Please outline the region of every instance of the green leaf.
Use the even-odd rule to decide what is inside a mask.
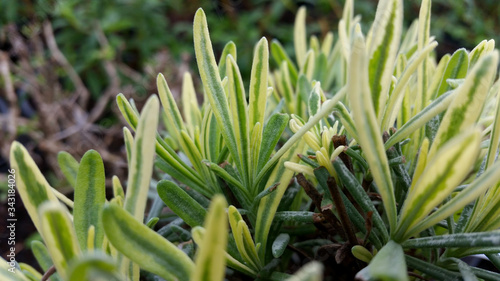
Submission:
[[[82,157],[78,171],[74,197],[75,199],[73,212],[74,220],[74,225],[80,248],[84,250],[87,249],[87,244],[88,230],[90,226],[95,226],[95,233],[94,248],[101,248],[104,236],[102,225],[100,218],[100,213],[106,200],[105,187],[105,180],[104,165],[101,157],[97,151],[90,150]]]
[[[490,86],[496,74],[496,70],[498,63],[498,52],[494,51],[483,56],[477,63],[466,78],[465,82],[457,89],[456,97],[452,102],[442,120],[439,128],[429,152],[429,158],[432,158],[438,149],[454,136],[465,130],[477,121],[479,117]]]
[[[356,127],[354,121],[351,116],[350,112],[348,110],[342,102],[339,102],[335,107],[334,115],[339,117],[338,118],[340,119],[342,124],[347,132],[352,138],[357,139]]]
[[[225,92],[219,74],[212,48],[205,14],[200,7],[195,14],[193,30],[195,46],[195,52],[202,82],[209,101],[225,142],[235,163],[242,163],[241,157],[238,153],[237,142],[235,131],[233,130],[234,126]],[[244,175],[241,165],[237,165],[240,174]]]
[[[398,244],[391,240],[380,250],[367,267],[360,271],[356,276],[357,279],[364,280],[400,281],[410,280],[408,278],[404,253],[402,247]]]
[[[41,268],[43,272],[46,272],[53,264],[52,259],[48,251],[48,250],[43,243],[37,240],[34,240],[31,244],[31,248],[32,252]],[[49,280],[56,281],[61,281],[61,279],[57,272],[51,276]]]
[[[314,223],[314,220],[316,213],[308,211],[278,211],[277,213],[276,211],[274,218],[274,222],[296,223]]]
[[[431,5],[432,1],[430,0],[423,0],[420,7],[418,22],[418,26],[417,45],[418,51],[423,50],[426,45],[428,45],[430,38]],[[427,60],[424,60],[422,64],[419,65],[417,73],[417,85],[416,112],[419,112],[426,104],[431,93],[427,93],[428,86],[429,82],[427,73],[429,68]],[[420,141],[420,139],[416,138],[416,141]]]
[[[377,118],[370,93],[368,71],[368,63],[364,40],[358,25],[353,45],[349,64],[347,89],[349,93],[350,102],[358,136],[357,140],[362,148],[371,171],[378,190],[382,198],[383,203],[389,222],[391,233],[395,230],[396,222],[396,206],[394,194],[394,190],[388,162],[384,147],[380,128],[377,123]]]
[[[264,124],[267,95],[269,64],[269,57],[268,42],[264,36],[257,44],[255,48],[250,79],[249,100],[249,128],[253,128],[257,122]]]
[[[382,121],[382,128],[387,130],[394,122],[400,109],[403,105],[403,102],[407,86],[411,78],[417,70],[420,65],[427,59],[430,53],[434,50],[437,45],[437,42],[430,42],[425,48],[420,51],[418,51],[408,63],[408,65],[404,70],[399,79],[387,102],[387,103]]]
[[[461,233],[445,235],[440,235],[428,237],[416,238],[405,241],[400,245],[404,248],[461,248],[484,247],[496,247],[500,246],[500,231],[492,231],[490,232],[468,233]]]
[[[340,181],[353,197],[356,202],[361,207],[364,212],[372,212],[372,218],[374,226],[373,231],[385,242],[389,241],[389,236],[385,225],[382,219],[376,209],[372,201],[357,179],[348,169],[341,160],[338,159],[332,162],[334,168],[340,180]]]
[[[494,50],[495,45],[495,41],[492,39],[488,40],[484,40],[479,43],[469,54],[469,63],[470,67],[473,67],[479,60],[482,56]]]
[[[444,199],[448,197],[458,184],[462,182],[472,167],[471,165],[464,165],[464,163],[473,163],[477,157],[479,152],[480,137],[480,131],[476,129],[469,129],[449,142],[438,151],[435,158],[427,160],[427,165],[421,176],[409,193],[401,210],[397,232],[395,236],[396,241],[403,241],[414,234],[413,230],[414,226],[427,216],[435,207],[442,203]]]
[[[124,142],[125,146],[127,159],[127,162],[130,166],[132,154],[132,149],[134,141],[133,135],[127,127],[123,127]]]
[[[289,120],[289,116],[286,114],[276,113],[271,116],[264,129],[259,156],[256,168],[256,171],[260,171],[268,161],[278,142]]]
[[[416,225],[413,232],[418,233],[434,225],[448,217],[452,216],[456,212],[460,210],[485,192],[486,190],[500,181],[500,162],[497,162],[483,173],[464,189],[438,209]],[[470,229],[474,229],[474,225],[478,225],[482,219],[478,219],[473,222],[471,222]]]
[[[104,207],[102,214],[102,219],[104,228],[106,235],[113,246],[131,260],[136,263],[143,269],[158,275],[168,281],[179,280],[189,280],[191,273],[195,271],[195,266],[189,257],[175,245],[170,242],[140,222],[122,208],[115,204],[110,204]]]
[[[189,226],[193,227],[202,225],[205,219],[207,211],[197,202],[176,184],[170,181],[163,180],[158,183],[157,188],[158,194],[165,204],[176,214],[186,222]]]
[[[225,181],[229,184],[237,188],[245,197],[249,197],[248,192],[248,190],[244,187],[239,179],[239,177],[237,178],[220,166],[214,163],[213,163],[205,161],[204,162],[214,173]],[[230,168],[227,165],[226,168]]]
[[[41,232],[41,227],[38,209],[45,201],[58,202],[58,200],[54,193],[52,188],[46,180],[29,154],[22,144],[16,141],[14,141],[11,146],[10,155],[11,168],[17,173],[16,183],[18,192],[31,219],[39,232]]]
[[[308,108],[309,114],[310,116],[314,116],[320,110],[321,104],[320,83],[317,82],[312,90],[308,98]]]
[[[119,179],[117,176],[113,176],[112,179],[113,195],[115,198],[118,197],[125,198],[125,196],[123,188]]]
[[[42,274],[40,273],[34,268],[32,266],[25,263],[19,263],[19,266],[21,270],[24,274],[26,276],[30,279],[33,280],[41,280],[42,278]]]
[[[12,269],[12,267],[8,262],[2,258],[4,257],[0,257],[0,277],[2,280],[17,281],[33,281],[29,279],[19,270],[19,269],[15,267]]]
[[[75,231],[69,213],[65,207],[58,202],[50,202],[50,201],[42,204],[39,208],[41,229],[41,233],[54,264],[55,267],[58,273],[63,280],[68,280],[68,264],[80,254],[80,249]]]
[[[155,148],[154,144],[159,115],[159,101],[155,95],[148,99],[138,122],[132,153],[127,183],[127,191],[124,204],[124,208],[138,220],[142,221],[146,205],[147,195],[149,188],[154,160]]]
[[[247,112],[247,104],[245,91],[239,68],[230,54],[227,59],[227,68],[226,72],[228,79],[228,87],[229,89],[228,96],[233,123],[233,129],[235,134],[238,153],[241,160],[238,164],[240,173],[243,179],[243,182],[250,186],[249,167],[250,162],[249,141],[249,126]]]
[[[373,259],[373,254],[368,250],[364,247],[360,245],[356,245],[351,248],[351,252],[353,255],[353,256],[362,261],[368,263]]]
[[[228,215],[230,224],[238,251],[243,259],[248,265],[251,268],[256,271],[258,271],[262,268],[261,263],[256,251],[255,245],[249,232],[248,227],[244,221],[241,215],[235,207],[231,205],[228,209]]]
[[[169,170],[173,177],[194,188],[201,192],[202,192],[205,185],[200,175],[184,162],[177,154],[174,149],[167,144],[161,137],[159,134],[156,134],[156,152],[159,157],[164,160],[168,167],[173,168]],[[138,114],[124,96],[123,94],[119,94],[116,98],[116,101],[122,114],[134,131],[136,129],[139,118]],[[130,144],[130,152],[131,150],[132,142],[128,136],[132,134],[125,134],[126,140],[126,145]],[[128,130],[124,130],[124,132]]]
[[[280,67],[280,75],[276,79],[277,87],[279,91],[285,100],[285,104],[289,113],[296,112],[295,104],[301,100],[295,100],[294,96],[293,85],[291,77],[289,70],[285,61],[283,61]]]
[[[225,252],[227,241],[228,231],[227,220],[225,210],[227,203],[223,196],[218,195],[213,198],[204,224],[206,232],[202,240],[202,244],[198,245],[200,249],[197,254],[195,260],[196,264],[194,273],[191,278],[190,281],[213,280],[223,280],[225,275],[225,265],[226,263]]]
[[[250,276],[255,277],[257,274],[257,272],[242,263],[226,252],[225,255],[227,263],[228,266],[239,271],[244,273]],[[199,245],[203,244],[203,240],[206,230],[202,227],[193,227],[192,232],[193,240]],[[231,238],[231,236],[228,237]]]
[[[220,58],[218,66],[220,74],[220,77],[224,77],[227,75],[226,72],[227,66],[226,68],[227,58],[228,55],[232,55],[235,61],[236,59],[237,61],[237,51],[235,43],[231,41],[230,41],[225,45]]]
[[[62,151],[58,153],[57,158],[59,166],[62,172],[72,187],[75,187],[76,180],[79,164],[77,160],[71,156],[68,152]]]
[[[306,55],[307,48],[306,29],[306,8],[303,6],[298,9],[294,25],[294,31],[293,35],[294,41],[294,47],[296,55],[298,65],[300,70],[304,64]]]
[[[99,252],[88,252],[71,264],[69,271],[69,280],[76,281],[109,281],[117,281],[124,280],[124,278],[119,272],[118,267],[115,260],[110,257]]]
[[[500,138],[500,87],[499,87],[496,100],[497,105],[496,107],[493,126],[490,137],[490,144],[488,148],[487,160],[485,169],[487,169],[493,165],[497,152],[499,144]]]
[[[261,199],[258,210],[255,231],[255,244],[261,244],[261,249],[259,254],[260,260],[265,262],[265,256],[268,236],[275,213],[294,173],[293,171],[285,168],[284,164],[286,161],[297,162],[300,160],[297,154],[302,152],[304,145],[304,141],[300,141],[293,144],[279,160],[279,162],[268,179],[265,186],[269,186],[278,182],[280,183],[275,191]],[[287,143],[287,144],[292,140],[293,136]]]
[[[275,258],[279,258],[284,252],[290,240],[290,235],[285,233],[282,233],[277,236],[272,245],[272,253]]]
[[[296,82],[298,77],[298,72],[296,67],[289,57],[285,51],[285,50],[281,44],[275,39],[274,38],[271,42],[271,53],[273,57],[273,58],[278,66],[281,66],[283,61],[286,61],[290,75],[291,83],[296,84],[293,82]]]
[[[310,262],[305,265],[300,269],[292,276],[286,279],[286,281],[320,281],[322,280],[323,272],[323,267],[322,263],[315,261],[311,261],[313,262]]]
[[[160,73],[157,77],[157,82],[158,94],[165,112],[168,123],[173,126],[176,130],[169,131],[169,133],[173,135],[175,139],[179,140],[180,136],[180,131],[186,130],[184,123],[179,110],[171,92],[166,81],[164,76]],[[156,133],[156,126],[155,128],[154,128]]]
[[[322,119],[331,113],[336,104],[342,99],[346,93],[346,89],[342,87],[332,98],[328,100],[323,103],[320,111],[315,115],[309,119],[307,123],[303,126],[290,138],[288,140],[273,156],[264,166],[259,172],[255,181],[254,180],[254,184],[258,184],[264,177],[272,168],[280,158],[292,148],[297,142],[301,140],[304,135]]]
[[[436,98],[440,96],[447,91],[452,90],[451,86],[447,83],[446,79],[460,79],[465,78],[468,70],[469,65],[468,54],[466,50],[462,48],[456,51],[452,56],[449,61],[447,65],[440,84],[436,94]]]
[[[461,273],[464,281],[478,281],[478,280],[474,273],[472,269],[468,264],[461,260],[456,258],[451,258],[452,260],[456,262]]]
[[[430,104],[409,120],[395,133],[386,141],[384,145],[385,149],[388,149],[397,143],[403,140],[408,137],[414,132],[420,128],[421,128],[434,117],[446,110],[453,101],[456,95],[456,91],[449,91],[439,97]]]
[[[383,0],[378,3],[374,21],[367,38],[367,49],[369,60],[368,66],[369,72],[369,84],[375,113],[380,123],[382,120],[383,112],[387,99],[395,63],[401,38],[403,23],[403,5],[402,0]]]
[[[450,281],[454,281],[459,280],[460,274],[443,268],[428,262],[426,262],[408,255],[405,256],[405,257],[409,267],[415,269],[435,278],[437,280]]]
[[[183,77],[182,92],[181,98],[182,102],[183,115],[185,119],[185,123],[191,136],[194,136],[196,131],[200,128],[202,120],[202,114],[200,110],[191,74],[189,72],[185,72]]]

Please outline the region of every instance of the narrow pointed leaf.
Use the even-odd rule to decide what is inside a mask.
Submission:
[[[87,249],[87,244],[88,230],[90,226],[95,226],[95,236],[94,247],[99,249],[102,245],[104,234],[100,218],[100,213],[106,200],[105,187],[105,182],[104,165],[101,157],[97,151],[90,150],[82,157],[78,171],[75,192],[75,199],[73,212],[75,229],[81,249]]]
[[[80,249],[75,231],[68,211],[58,202],[47,202],[39,207],[40,217],[40,222],[42,226],[41,232],[48,249],[58,273],[63,280],[68,280],[68,264],[80,254]]]
[[[64,151],[62,151],[58,153],[57,158],[59,166],[62,172],[70,184],[74,189],[75,186],[77,173],[79,164],[77,160],[70,154]]]
[[[281,66],[283,61],[286,61],[286,63],[288,67],[291,78],[292,83],[297,81],[298,77],[298,72],[296,67],[291,60],[285,51],[282,45],[275,38],[271,43],[271,53],[273,57],[273,58],[278,66]]]
[[[50,255],[46,246],[41,242],[37,240],[34,240],[31,244],[31,249],[38,263],[43,271],[44,272],[46,272],[53,264],[52,259]],[[61,281],[60,275],[56,273],[51,276],[49,280],[56,281]]]
[[[32,281],[32,280],[25,276],[25,274],[17,268],[12,269],[11,265],[5,260],[1,256],[0,259],[0,277],[2,280],[17,281]]]
[[[195,52],[202,82],[209,101],[225,142],[235,163],[241,163],[240,155],[238,153],[236,136],[233,128],[233,124],[225,92],[219,74],[212,48],[211,40],[210,40],[207,22],[205,14],[202,9],[198,9],[195,15],[193,28],[195,47]]]
[[[261,244],[261,249],[259,253],[260,260],[264,260],[267,244],[267,239],[275,213],[292,177],[294,172],[288,169],[284,165],[285,161],[297,162],[300,160],[297,154],[302,153],[304,146],[304,141],[299,141],[289,148],[286,153],[281,157],[279,162],[267,181],[266,187],[278,182],[280,183],[275,191],[261,199],[258,210],[257,215],[255,235],[255,244]]]
[[[105,233],[112,245],[131,260],[136,263],[142,268],[158,275],[168,281],[179,280],[188,280],[195,268],[193,263],[189,257],[176,246],[143,224],[139,222],[125,210],[114,204],[110,204],[105,206],[102,213],[102,217]]]
[[[460,280],[461,275],[459,273],[445,269],[432,263],[426,262],[416,258],[409,255],[406,255],[405,257],[409,267],[420,271],[439,280],[448,281],[453,281]]]
[[[437,210],[416,225],[414,232],[418,233],[434,225],[448,217],[452,216],[456,212],[461,209],[481,195],[489,188],[500,181],[500,162],[496,162],[493,166],[475,180],[466,188],[451,199]]]
[[[435,152],[451,138],[469,127],[476,122],[480,114],[490,86],[495,76],[498,62],[498,51],[494,51],[482,57],[467,76],[465,81],[457,90],[456,96],[443,118],[433,143],[429,152],[429,158],[433,157]]]
[[[297,61],[300,69],[302,67],[305,61],[306,53],[307,49],[306,30],[306,21],[305,23],[306,15],[306,8],[303,6],[299,8],[296,16],[294,26],[294,44]]]
[[[71,265],[69,272],[69,280],[76,281],[101,280],[117,281],[124,280],[124,278],[120,273],[117,266],[116,261],[110,257],[99,252],[90,252],[81,257]]]
[[[240,173],[242,176],[244,183],[249,183],[249,170],[248,165],[250,164],[249,157],[249,144],[248,140],[249,124],[247,112],[247,104],[245,91],[239,68],[230,54],[227,59],[227,68],[226,72],[228,79],[228,87],[229,89],[228,96],[230,103],[230,107],[233,123],[233,129],[235,134],[238,153],[241,160],[238,164]]]
[[[464,49],[458,49],[452,56],[449,61],[447,65],[436,94],[437,97],[450,90],[452,90],[451,86],[445,81],[448,79],[461,79],[465,78],[467,73],[469,64],[467,51]]]
[[[226,66],[227,60],[227,56],[231,54],[235,61],[237,60],[237,51],[235,43],[231,41],[230,41],[225,45],[220,58],[218,66],[220,74],[220,77],[224,77],[227,76],[226,71],[227,67]]]
[[[461,134],[444,146],[438,152],[439,157],[428,160],[428,164],[422,175],[407,197],[401,211],[398,228],[397,239],[401,239],[411,236],[411,229],[445,199],[449,196],[456,186],[460,184],[472,167],[462,163],[473,163],[479,154],[480,132],[474,128]]]
[[[384,145],[385,149],[389,149],[390,147],[403,140],[409,137],[412,133],[421,128],[434,117],[446,110],[453,101],[456,95],[456,91],[451,91],[442,95],[413,117],[408,121],[395,133],[388,139]]]
[[[192,276],[191,281],[212,280],[223,280],[225,275],[225,269],[226,261],[225,254],[228,232],[227,220],[225,210],[227,203],[223,196],[218,195],[213,198],[204,224],[206,231],[195,260],[196,264],[196,269]]]
[[[184,123],[179,110],[171,92],[166,81],[164,76],[160,73],[157,77],[157,83],[158,93],[167,118],[168,123],[173,126],[176,130],[172,130],[170,133],[178,140],[181,129],[182,130],[186,130]]]
[[[387,158],[384,147],[380,128],[377,123],[377,119],[370,93],[368,71],[368,63],[364,40],[359,31],[354,39],[350,61],[349,68],[348,82],[347,86],[355,124],[357,129],[358,138],[357,141],[361,145],[379,192],[380,193],[389,222],[391,233],[394,231],[396,223],[396,206],[393,185]]]
[[[242,263],[229,254],[230,253],[225,252],[224,255],[226,259],[227,265],[232,268],[237,270],[250,276],[256,276],[257,272]],[[203,239],[205,235],[206,231],[204,228],[199,226],[192,229],[192,233],[193,239],[196,243],[200,245],[203,244]]]
[[[274,150],[289,120],[289,116],[286,114],[276,113],[271,116],[264,129],[263,133],[261,146],[257,164],[257,171],[260,171],[265,164],[269,161],[269,158]]]
[[[157,188],[158,194],[160,197],[171,210],[186,222],[189,226],[193,227],[202,225],[205,219],[207,211],[197,202],[176,184],[170,181],[163,180],[158,183]]]
[[[493,50],[495,46],[495,42],[492,38],[491,40],[484,40],[479,43],[469,54],[469,63],[470,67],[474,66],[479,60],[482,56]]]
[[[268,42],[264,36],[257,44],[255,48],[250,79],[249,100],[249,124],[250,128],[253,128],[257,122],[264,124],[267,95],[269,65],[269,57]]]
[[[394,67],[401,38],[403,14],[403,7],[402,0],[383,0],[378,4],[374,22],[368,35],[367,42],[367,48],[369,59],[369,77],[370,89],[373,100],[373,104],[377,118],[381,121],[383,112],[387,99]]]
[[[153,167],[155,151],[155,138],[159,115],[159,102],[157,96],[152,96],[147,102],[139,119],[136,131],[136,135],[133,147],[127,186],[127,191],[124,204],[124,208],[138,220],[142,221],[146,205],[147,195],[149,188]]]
[[[14,141],[11,146],[10,155],[11,167],[16,171],[17,175],[16,181],[17,189],[25,207],[31,219],[39,232],[41,232],[41,227],[38,209],[45,201],[58,202],[58,200],[54,193],[52,188],[39,170],[36,164],[22,144],[16,141]]]
[[[492,231],[490,232],[468,233],[461,233],[428,237],[416,238],[408,240],[402,243],[402,247],[407,248],[458,248],[462,247],[466,248],[477,247],[496,247],[500,246],[500,231]]]
[[[193,137],[196,128],[198,125],[198,129],[201,126],[202,116],[198,102],[191,74],[188,72],[186,72],[183,77],[182,92],[182,101],[183,115],[185,119],[186,126],[190,126],[188,130]]]

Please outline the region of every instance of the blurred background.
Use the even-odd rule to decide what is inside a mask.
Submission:
[[[4,258],[7,252],[5,224],[7,206],[5,202],[7,188],[6,177],[9,166],[8,157],[11,141],[16,140],[24,144],[51,185],[71,197],[72,190],[62,176],[57,161],[57,152],[65,150],[79,160],[88,149],[96,149],[104,159],[107,179],[116,174],[123,182],[126,178],[126,161],[122,138],[122,128],[125,124],[113,100],[118,93],[134,99],[139,109],[149,95],[156,92],[156,75],[160,72],[164,74],[174,94],[178,96],[183,73],[190,70],[200,90],[192,40],[192,20],[197,8],[202,7],[206,12],[215,53],[218,58],[226,42],[232,40],[238,46],[238,63],[244,80],[249,81],[253,46],[263,35],[269,40],[277,38],[293,57],[293,24],[296,11],[301,4],[307,6],[308,35],[316,34],[320,39],[331,29],[335,34],[345,1],[331,0],[220,0],[113,0],[91,1],[67,0],[1,0],[0,5],[0,232],[0,252]],[[438,57],[462,47],[470,50],[485,38],[500,42],[500,4],[498,0],[434,0],[432,7],[431,35],[435,36],[438,43],[437,52]],[[30,263],[29,241],[36,238],[32,224],[17,197],[17,214],[19,221],[16,240],[17,260]],[[373,19],[378,0],[355,0],[355,13],[362,16],[362,24],[365,34]],[[418,16],[421,0],[404,0],[405,28]]]

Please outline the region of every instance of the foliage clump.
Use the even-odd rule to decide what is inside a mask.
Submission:
[[[218,63],[213,52],[205,14],[200,8],[195,15],[193,29],[196,58],[203,86],[204,104],[199,108],[191,75],[184,75],[181,112],[163,75],[157,77],[158,95],[150,98],[140,114],[135,105],[121,94],[117,96],[118,107],[136,135],[127,128],[123,130],[129,168],[126,194],[118,178],[113,178],[114,197],[108,203],[104,198],[104,171],[99,153],[90,150],[79,162],[63,152],[68,164],[61,167],[75,187],[75,202],[57,193],[49,186],[21,144],[13,143],[11,151],[12,167],[20,172],[19,192],[46,245],[37,241],[41,261],[57,270],[54,278],[73,280],[139,280],[140,268],[145,279],[186,280],[237,280],[246,276],[258,280],[383,280],[438,279],[499,280],[500,274],[466,265],[460,258],[475,254],[486,254],[495,266],[500,267],[500,224],[499,213],[500,163],[496,162],[500,133],[500,85],[497,79],[498,54],[493,41],[484,41],[471,51],[461,49],[436,61],[432,53],[437,44],[429,34],[431,0],[423,0],[418,20],[403,34],[403,0],[381,0],[373,24],[366,35],[362,33],[358,18],[353,13],[354,1],[346,1],[336,40],[331,32],[321,41],[313,36],[307,41],[305,24],[306,10],[302,7],[297,14],[294,31],[295,61],[278,42],[261,39],[255,46],[249,85],[245,87],[237,62],[236,44],[228,42]],[[148,217],[143,218],[150,189],[156,192]],[[166,174],[158,183],[150,183],[155,166]],[[22,264],[25,278],[37,279],[40,274]],[[160,114],[167,132],[157,133]],[[277,69],[269,69],[269,56],[276,61]],[[161,212],[165,204],[172,211],[166,215]],[[60,232],[68,234],[61,240]],[[71,208],[71,213],[59,201]]]

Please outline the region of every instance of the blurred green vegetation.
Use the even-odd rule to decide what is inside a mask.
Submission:
[[[306,0],[302,1],[288,0],[275,1],[267,0],[224,0],[220,1],[206,0],[180,1],[150,0],[114,0],[92,1],[67,0],[63,1],[51,0],[42,0],[34,1],[24,0],[22,1],[0,1],[0,24],[14,23],[22,31],[34,22],[48,20],[52,22],[57,42],[61,50],[82,78],[94,97],[100,96],[107,84],[107,77],[99,62],[104,59],[117,58],[132,69],[142,72],[143,67],[154,60],[154,54],[163,49],[168,49],[174,62],[179,63],[183,54],[193,55],[192,38],[192,19],[197,7],[203,7],[209,17],[212,38],[216,52],[220,52],[227,41],[233,40],[239,48],[238,59],[244,76],[249,73],[253,45],[263,35],[269,39],[276,38],[286,47],[291,48],[292,32],[294,13],[299,5],[308,5],[308,31],[320,35],[324,34],[329,30],[337,30],[335,25],[341,13],[344,1],[326,0]],[[438,50],[439,55],[452,51],[458,47],[462,46],[470,49],[483,39],[487,38],[500,39],[500,5],[497,0],[466,1],[433,0],[433,33],[441,45]],[[355,11],[362,16],[363,21],[370,22],[373,18],[377,1],[355,1]],[[405,21],[409,24],[418,14],[420,0],[405,0]],[[100,45],[97,30],[102,30],[109,41],[109,48],[103,50]]]
[[[156,90],[155,79],[157,72],[163,72],[174,90],[179,87],[183,72],[190,70],[196,74],[192,36],[192,20],[197,8],[202,7],[207,14],[213,43],[216,55],[220,55],[224,45],[230,40],[236,43],[238,50],[238,62],[244,80],[248,81],[254,44],[263,36],[269,39],[278,39],[293,58],[293,24],[297,7],[307,5],[307,32],[322,37],[330,30],[337,31],[337,20],[341,17],[344,0],[219,0],[168,1],[164,0],[113,0],[91,1],[69,0],[18,0],[12,1],[0,1],[0,50],[9,55],[12,63],[16,65],[19,55],[9,32],[14,29],[25,39],[30,63],[38,77],[34,80],[26,79],[14,71],[13,76],[14,85],[19,101],[33,99],[25,84],[34,82],[49,84],[54,81],[41,74],[44,70],[51,69],[67,98],[78,90],[73,78],[67,72],[68,68],[53,62],[46,38],[42,36],[44,25],[48,22],[52,26],[55,42],[90,94],[90,101],[82,103],[83,111],[90,112],[107,90],[119,91],[140,101]],[[431,33],[440,44],[437,49],[438,57],[462,47],[470,50],[482,40],[492,38],[500,42],[500,5],[498,0],[466,1],[434,0],[432,6],[432,20]],[[355,13],[361,15],[362,27],[366,28],[373,19],[378,0],[356,0]],[[92,121],[107,130],[120,121],[112,111],[111,98],[109,98],[104,112]],[[421,0],[404,0],[405,23],[408,27],[418,15]],[[106,65],[110,61],[117,70],[118,84],[111,88],[113,77]],[[40,39],[29,41],[34,36],[40,36],[42,42],[41,47],[37,45]],[[20,126],[16,133],[21,134],[26,126]],[[37,126],[30,126],[27,130],[37,130]],[[55,97],[49,102],[57,102],[59,97]],[[0,92],[4,88],[0,79]]]

